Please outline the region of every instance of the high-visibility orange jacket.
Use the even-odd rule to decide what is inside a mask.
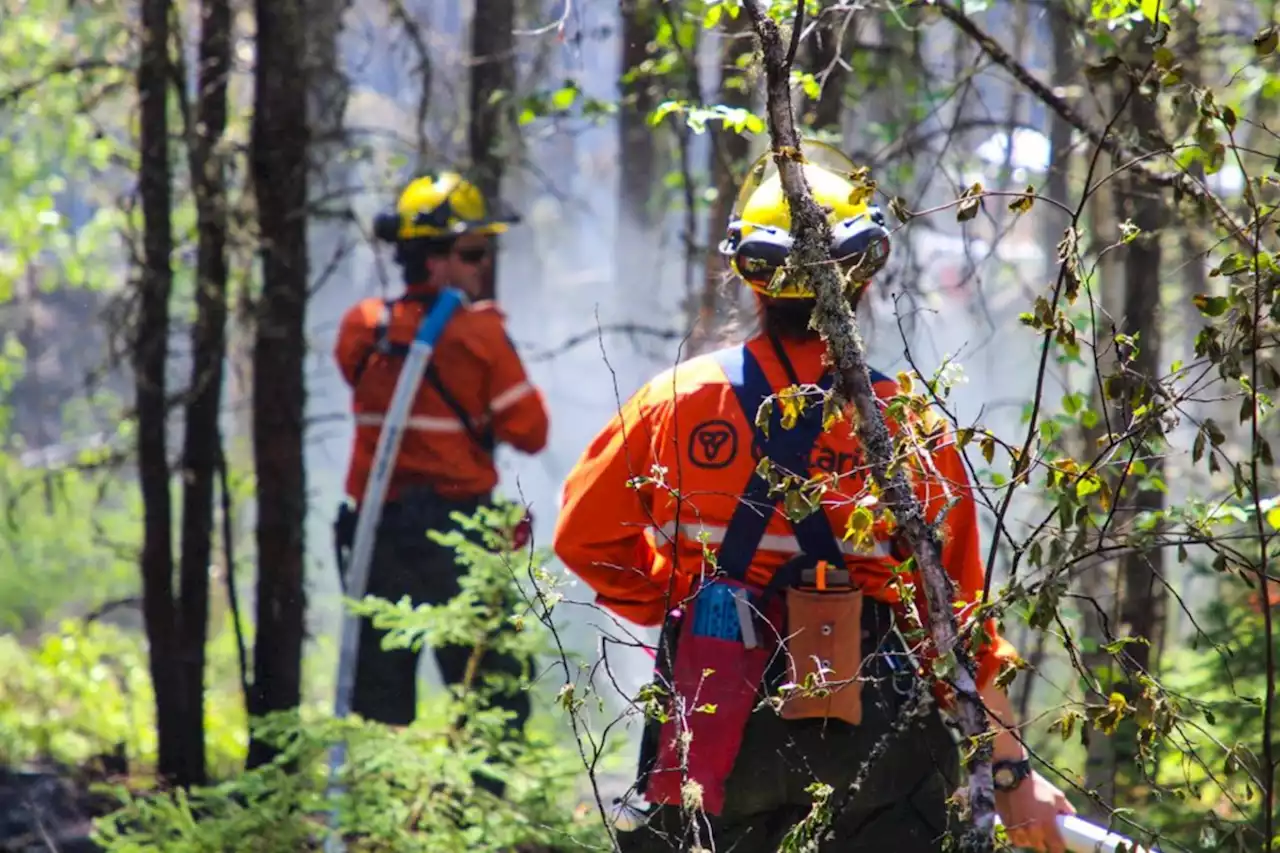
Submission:
[[[696,579],[710,571],[705,551],[718,552],[723,567],[726,546],[743,527],[743,495],[754,495],[759,541],[744,580],[759,586],[766,585],[776,570],[800,551],[797,533],[778,504],[771,509],[761,483],[750,486],[759,460],[753,438],[756,406],[747,414],[721,356],[741,350],[727,350],[695,358],[657,376],[633,396],[587,448],[565,481],[553,548],[564,564],[595,590],[600,604],[634,623],[651,626],[662,623],[668,608],[689,595]],[[850,420],[839,420],[805,448],[811,475],[834,474],[839,478],[820,500],[832,537],[855,583],[869,596],[901,607],[897,586],[892,581],[897,559],[884,539],[858,546],[842,537],[862,490],[862,454]],[[964,464],[949,432],[942,432],[930,456],[933,471],[915,480],[916,491],[932,521],[951,498],[959,499],[946,514],[942,559],[956,586],[957,600],[972,603],[980,597],[985,577],[976,512]],[[767,337],[751,339],[745,348],[763,374],[758,382],[775,393],[793,383]],[[823,375],[824,342],[815,340],[782,344],[800,383],[818,384]],[[993,619],[984,624],[987,640],[977,651],[979,686],[987,685],[1003,661],[1017,656],[1012,646],[999,636]],[[873,372],[874,388],[882,403],[899,391],[896,382]],[[927,626],[923,583],[916,575],[916,612]]]
[[[430,362],[449,396],[468,416],[476,430],[492,434],[492,439],[527,453],[538,453],[547,443],[548,416],[541,393],[529,382],[523,365],[504,328],[504,316],[494,303],[485,300],[458,308],[436,343]],[[343,316],[335,347],[335,359],[352,390],[352,406],[356,427],[346,489],[354,500],[362,499],[383,419],[390,405],[405,355],[427,307],[422,299],[411,298],[389,301],[371,297],[355,305]],[[391,500],[407,486],[427,485],[446,497],[462,499],[485,494],[495,488],[498,478],[491,451],[472,438],[460,417],[430,382],[424,379],[411,409],[386,499]]]

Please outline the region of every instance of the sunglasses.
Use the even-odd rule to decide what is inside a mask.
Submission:
[[[477,265],[484,261],[490,254],[490,249],[487,247],[473,247],[459,249],[455,251],[456,257],[461,261],[469,265]]]

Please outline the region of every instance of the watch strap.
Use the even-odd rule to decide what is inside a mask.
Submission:
[[[993,787],[998,791],[1005,792],[1014,790],[1027,778],[1031,775],[1032,771],[1029,759],[1022,759],[1018,760],[997,760],[992,763],[993,779]],[[1010,783],[1002,784],[996,780],[996,774],[1002,770],[1006,770],[1013,774],[1013,779]]]

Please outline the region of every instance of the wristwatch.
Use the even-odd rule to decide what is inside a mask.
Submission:
[[[993,786],[996,791],[1007,792],[1014,790],[1027,778],[1031,775],[1032,769],[1028,759],[1019,760],[997,760],[992,763],[993,781]]]

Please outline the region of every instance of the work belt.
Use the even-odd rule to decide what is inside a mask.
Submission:
[[[651,803],[680,804],[688,779],[700,784],[703,811],[715,815],[724,808],[725,782],[733,768],[749,715],[763,697],[803,673],[807,664],[775,653],[797,615],[820,616],[812,631],[840,631],[839,642],[815,642],[812,647],[843,653],[850,642],[858,646],[854,658],[870,658],[871,671],[839,673],[860,694],[859,678],[889,678],[897,695],[909,694],[915,677],[899,638],[894,637],[892,610],[866,598],[849,584],[844,555],[822,509],[790,524],[802,554],[781,568],[765,590],[745,580],[780,498],[757,468],[746,483],[715,559],[721,572],[700,586],[695,595],[665,621],[657,655],[655,681],[667,704],[664,721],[650,720],[642,739],[639,789]],[[822,406],[808,405],[791,428],[783,429],[779,408],[774,406],[767,430],[756,426],[754,439],[762,454],[780,467],[803,478],[809,476],[809,456],[822,431]],[[774,391],[757,361],[744,345],[714,353],[749,424],[763,403]],[[832,690],[794,692],[782,704],[783,717],[820,715]],[[845,699],[837,716],[855,724],[860,718],[860,698]],[[801,385],[779,341],[769,338],[793,385]],[[811,669],[824,672],[829,661],[817,660]],[[818,383],[822,390],[830,389],[830,373]]]

